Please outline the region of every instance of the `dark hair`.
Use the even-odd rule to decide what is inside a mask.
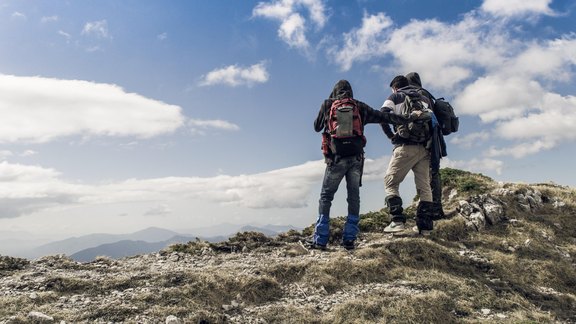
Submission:
[[[405,87],[409,85],[409,81],[408,80],[405,76],[401,75],[398,75],[391,81],[390,86],[392,88],[399,89]]]

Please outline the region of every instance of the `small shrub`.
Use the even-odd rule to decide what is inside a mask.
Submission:
[[[381,232],[387,225],[390,222],[391,218],[389,214],[385,209],[378,210],[380,211],[371,212],[361,215],[359,224],[359,228],[361,232]]]
[[[456,169],[448,168],[443,168],[439,170],[443,189],[444,188],[455,188],[458,192],[462,193],[477,194],[486,193],[492,189],[495,185],[494,180],[484,175]]]
[[[23,269],[31,263],[26,259],[7,256],[0,256],[0,273],[4,271],[10,271],[19,270]]]
[[[276,280],[267,276],[258,276],[256,277],[249,277],[241,281],[239,291],[243,300],[251,304],[259,304],[272,301],[280,298],[283,294],[282,288]]]
[[[170,245],[167,249],[168,252],[178,252],[190,254],[195,255],[200,254],[207,249],[210,249],[211,246],[209,242],[197,239],[196,241],[190,241],[186,243],[177,243]]]

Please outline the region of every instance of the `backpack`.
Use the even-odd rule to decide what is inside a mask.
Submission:
[[[433,107],[433,111],[438,121],[441,130],[443,135],[448,135],[454,132],[457,132],[459,127],[459,118],[455,115],[454,110],[450,103],[443,98],[444,97],[436,99],[437,98],[432,97],[434,103]]]
[[[403,92],[404,96],[404,101],[401,105],[401,114],[408,119],[414,111],[422,111],[420,116],[406,124],[397,125],[396,128],[397,135],[402,138],[414,143],[426,143],[431,137],[432,133],[431,129],[432,111],[424,106],[421,95],[418,93],[409,93]]]
[[[360,114],[359,108],[356,101],[352,98],[336,99],[332,103],[328,114],[327,123],[327,131],[323,137],[323,150],[326,156],[328,147],[332,154],[343,157],[362,154],[366,141],[363,131],[363,125]]]
[[[433,105],[432,109],[437,120],[441,131],[443,135],[448,135],[452,133],[457,132],[459,127],[459,118],[455,114],[454,109],[449,102],[442,98],[444,97],[436,99],[430,92],[422,88],[418,91],[423,95],[431,98]]]

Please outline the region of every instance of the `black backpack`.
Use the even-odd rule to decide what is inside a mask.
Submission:
[[[449,102],[444,99],[443,97],[436,99],[430,92],[425,89],[421,88],[422,91],[419,90],[419,93],[431,98],[433,103],[432,109],[436,118],[437,118],[441,131],[443,135],[448,135],[452,133],[457,132],[459,128],[459,118],[455,114],[454,109]]]
[[[443,135],[448,135],[452,133],[457,132],[459,127],[459,118],[456,116],[453,108],[449,102],[444,100],[444,98],[439,98],[437,99],[433,98],[434,100],[433,110],[435,115],[436,116]]]

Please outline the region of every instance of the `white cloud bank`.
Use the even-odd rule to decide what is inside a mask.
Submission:
[[[22,77],[6,75],[0,75],[0,119],[4,123],[0,130],[0,143],[19,142],[47,142],[54,139],[72,135],[87,136],[132,136],[147,138],[172,132],[184,124],[186,118],[182,115],[180,107],[149,99],[134,93],[128,93],[118,86],[75,80],[64,80],[36,77]]]
[[[241,67],[237,65],[232,65],[211,71],[207,75],[203,76],[200,82],[200,86],[209,86],[221,84],[231,86],[233,87],[246,85],[247,86],[251,86],[257,83],[264,83],[268,81],[269,75],[267,71],[265,62],[261,62],[248,67]]]
[[[311,190],[321,183],[325,167],[323,161],[314,161],[291,167],[256,174],[231,176],[221,175],[206,178],[196,177],[170,177],[151,179],[134,179],[113,183],[90,185],[68,182],[62,179],[60,174],[52,169],[5,162],[0,162],[0,218],[12,218],[48,209],[120,203],[149,202],[156,203],[156,207],[148,211],[146,215],[165,215],[171,212],[167,202],[179,199],[208,201],[213,203],[253,209],[292,208],[302,208],[308,206]],[[364,181],[382,181],[390,158],[383,157],[379,159],[366,161],[364,172]]]

